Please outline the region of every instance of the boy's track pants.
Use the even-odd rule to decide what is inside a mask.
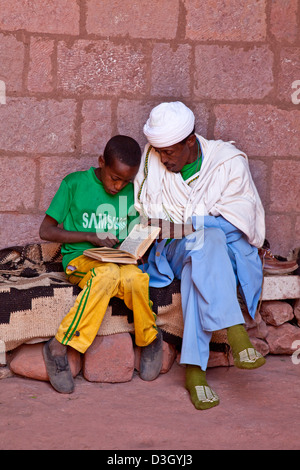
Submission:
[[[111,298],[117,297],[123,300],[127,307],[133,311],[135,334],[135,342],[137,346],[147,346],[156,338],[157,330],[155,321],[156,317],[152,310],[149,298],[149,276],[141,271],[136,265],[120,265],[112,263],[104,263],[94,260],[82,255],[72,260],[66,270],[69,280],[74,284],[78,284],[82,289],[76,300],[74,305],[62,321],[55,337],[62,344],[70,346],[83,354],[92,343],[97,334]],[[77,270],[68,269],[71,264]]]

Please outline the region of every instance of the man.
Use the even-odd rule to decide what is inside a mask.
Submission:
[[[147,271],[150,276],[150,286],[161,287],[170,284],[175,277],[181,279],[181,293],[184,322],[181,357],[181,363],[186,364],[186,386],[196,409],[206,409],[219,404],[219,398],[206,382],[206,371],[209,354],[209,344],[213,331],[227,328],[228,340],[232,349],[235,366],[252,370],[265,364],[263,356],[255,350],[243,326],[244,320],[237,297],[237,285],[253,318],[260,296],[263,276],[261,263],[257,248],[262,246],[265,236],[264,210],[250,173],[246,155],[229,142],[207,140],[194,133],[195,119],[193,112],[181,102],[161,103],[153,109],[144,127],[144,133],[149,143],[145,148],[140,169],[135,181],[136,209],[153,223],[159,223],[162,227],[163,240],[156,242],[150,253]],[[164,229],[169,222],[169,232]]]

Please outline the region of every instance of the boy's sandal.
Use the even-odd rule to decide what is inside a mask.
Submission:
[[[67,354],[64,356],[53,356],[50,351],[49,345],[52,340],[51,338],[48,342],[46,342],[43,348],[43,354],[47,372],[49,377],[50,382],[54,389],[59,392],[67,394],[73,392],[74,388],[74,381],[69,365]]]

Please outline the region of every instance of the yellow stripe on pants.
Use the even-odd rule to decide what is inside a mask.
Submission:
[[[156,317],[152,310],[149,298],[149,277],[135,265],[119,265],[112,263],[102,263],[82,255],[74,259],[70,264],[77,269],[73,271],[67,268],[66,272],[71,283],[79,285],[82,289],[76,300],[74,305],[62,321],[57,331],[56,338],[60,343],[70,346],[82,353],[91,345],[99,329],[111,298],[117,297],[123,300],[127,307],[133,311],[136,344],[143,347],[149,345],[155,338],[157,334],[155,319]]]

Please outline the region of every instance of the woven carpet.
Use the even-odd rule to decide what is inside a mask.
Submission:
[[[0,352],[9,351],[24,343],[38,341],[54,336],[62,319],[74,303],[80,288],[69,283],[66,278],[61,265],[60,245],[53,243],[43,243],[16,247],[11,247],[0,251]],[[176,280],[170,285],[160,289],[150,287],[150,297],[153,303],[153,310],[157,315],[157,324],[163,331],[164,340],[180,347],[183,329],[183,322],[180,291],[180,281]],[[127,308],[122,300],[116,298],[112,298],[99,331],[97,335],[107,335],[125,332],[134,333],[133,312]],[[227,352],[228,346],[224,330],[213,334],[211,349]]]

